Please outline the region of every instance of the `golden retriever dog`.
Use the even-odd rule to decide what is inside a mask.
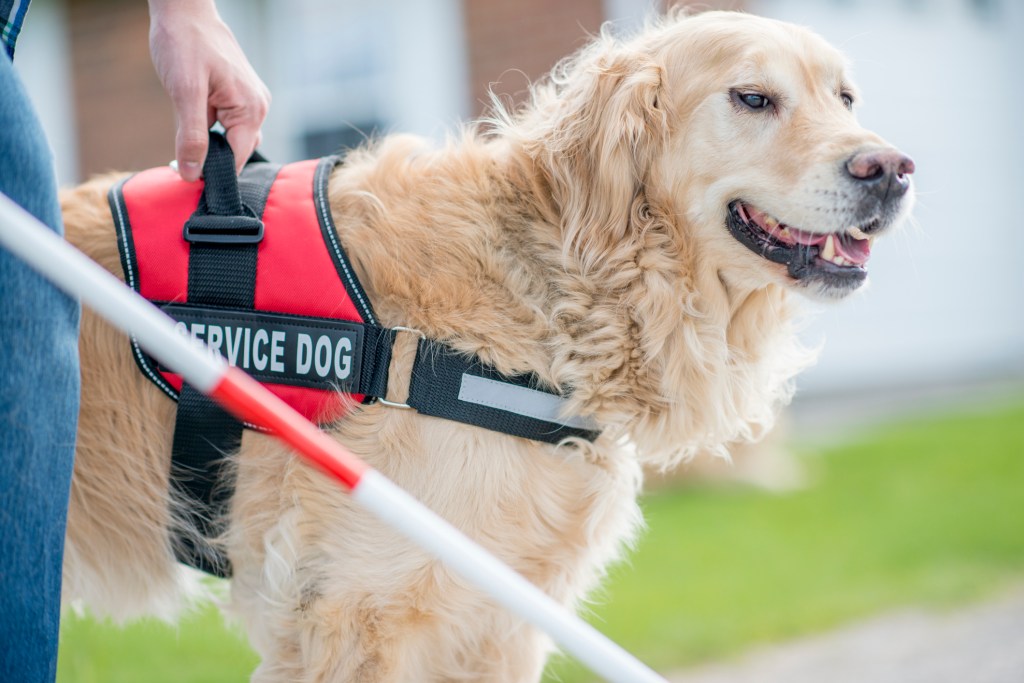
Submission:
[[[442,147],[405,135],[389,136],[351,153],[330,179],[329,199],[337,230],[383,325],[409,327],[487,361],[506,374],[533,372],[550,386],[571,391],[570,412],[596,421],[602,432],[595,442],[570,439],[552,446],[377,403],[359,406],[327,431],[335,438],[567,607],[576,607],[636,536],[642,520],[636,501],[644,463],[666,468],[693,454],[760,437],[792,393],[792,378],[809,360],[794,333],[795,297],[841,299],[863,285],[872,242],[908,214],[913,162],[856,121],[857,94],[841,54],[809,29],[734,12],[662,17],[628,40],[601,34],[534,88],[529,102],[513,113],[502,109]],[[499,608],[488,597],[354,504],[338,486],[264,433],[247,431],[233,463],[238,480],[218,542],[234,565],[228,609],[240,618],[260,659],[253,681],[537,681],[552,647],[548,637]],[[175,405],[137,370],[126,338],[86,312],[81,340],[84,393],[67,537],[64,595],[117,618],[170,611],[188,594],[188,572],[173,560],[171,530],[176,526],[168,479]],[[115,274],[122,274],[106,192],[119,177],[106,175],[63,194],[68,239]],[[390,400],[403,402],[416,339],[402,335],[392,359]]]

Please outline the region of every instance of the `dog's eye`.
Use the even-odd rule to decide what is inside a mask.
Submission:
[[[752,110],[763,110],[769,108],[772,103],[768,97],[762,94],[754,92],[749,92],[745,93],[739,92],[735,94],[737,98],[743,105]]]
[[[848,110],[852,110],[853,106],[853,97],[848,93],[843,93],[839,94],[845,106]]]

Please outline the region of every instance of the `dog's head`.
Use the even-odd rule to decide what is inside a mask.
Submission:
[[[546,105],[559,109],[550,162],[556,199],[561,203],[569,245],[595,262],[620,243],[648,212],[660,213],[676,228],[701,267],[714,270],[725,283],[750,291],[774,282],[816,296],[839,299],[864,283],[873,241],[908,214],[912,201],[912,160],[857,123],[854,112],[859,97],[841,54],[813,32],[789,24],[739,13],[712,12],[691,17],[675,17],[623,44],[604,37],[557,72],[553,83],[559,94]]]
[[[559,220],[564,269],[589,287],[582,296],[562,297],[555,312],[564,319],[587,321],[573,328],[561,372],[579,400],[612,424],[623,424],[638,448],[665,465],[683,454],[757,436],[772,425],[776,407],[793,394],[790,379],[811,360],[794,332],[787,291],[836,300],[863,285],[873,242],[910,211],[912,161],[855,121],[856,92],[842,56],[815,33],[789,24],[737,13],[712,12],[695,16],[669,15],[625,42],[603,33],[534,89],[532,102],[500,132],[523,148],[549,193]],[[603,349],[590,365],[577,349]]]

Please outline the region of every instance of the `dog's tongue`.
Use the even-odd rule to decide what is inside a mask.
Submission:
[[[836,253],[842,256],[849,261],[857,265],[862,265],[867,262],[870,256],[871,245],[869,240],[865,239],[858,239],[847,233],[842,233],[834,241]]]
[[[829,235],[824,234],[807,232],[794,228],[788,228],[788,230],[793,239],[794,243],[804,244],[810,246],[819,246],[825,243]]]
[[[812,233],[778,223],[756,208],[747,206],[741,206],[741,214],[744,213],[771,236],[788,245],[802,244],[808,246],[817,246],[824,251],[828,251],[826,243],[831,240],[833,249],[832,253],[855,265],[862,265],[868,261],[870,254],[870,242],[866,239],[858,239],[847,233],[830,234]]]
[[[841,257],[851,264],[860,266],[865,264],[870,256],[870,241],[866,239],[858,239],[847,233],[827,234],[811,233],[788,227],[788,231],[794,242],[810,246],[817,246],[822,249],[823,253],[828,251],[826,242],[831,241],[834,255]]]

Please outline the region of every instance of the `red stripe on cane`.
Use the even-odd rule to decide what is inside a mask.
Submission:
[[[208,395],[242,420],[269,428],[277,436],[343,484],[350,490],[356,487],[369,466],[314,426],[280,399],[272,394],[244,372],[231,366]]]

